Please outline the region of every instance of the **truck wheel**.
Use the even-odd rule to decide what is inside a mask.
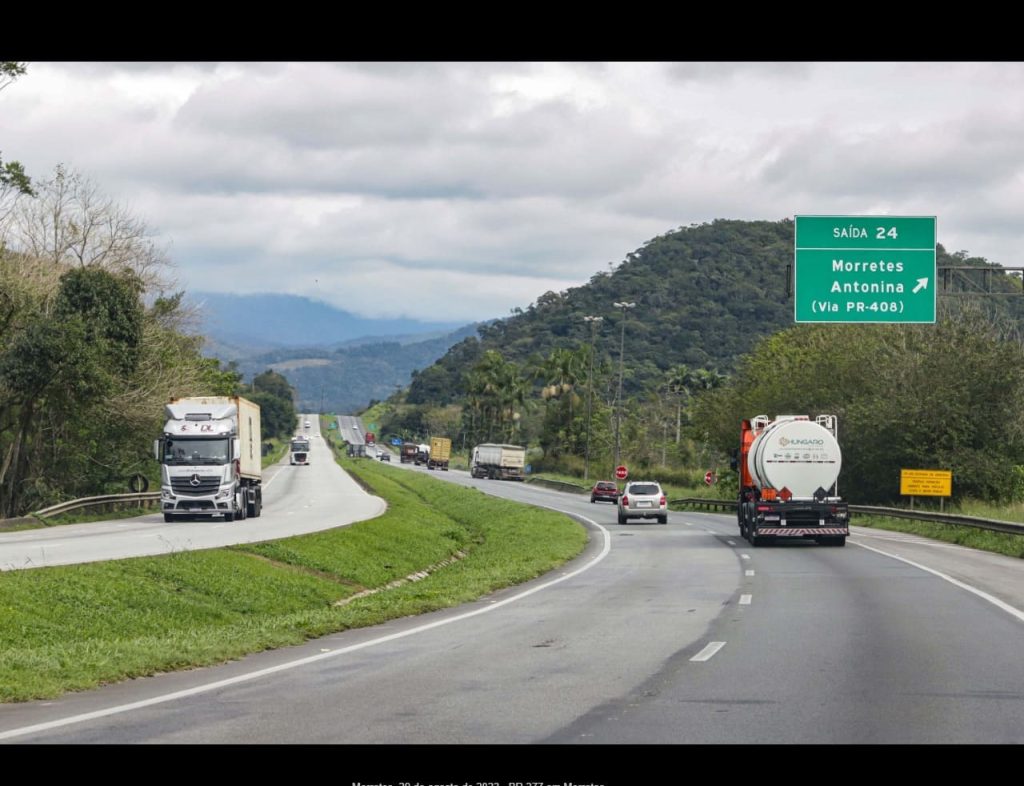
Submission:
[[[234,512],[230,511],[226,511],[224,514],[224,522],[232,522],[235,520],[235,516]]]
[[[668,519],[667,515],[663,515],[658,517],[658,523],[665,525],[668,523]]]
[[[175,520],[175,516],[169,513],[165,513],[163,514],[165,523],[173,523]]]
[[[627,524],[628,520],[621,512],[618,515],[618,523],[621,525]]]

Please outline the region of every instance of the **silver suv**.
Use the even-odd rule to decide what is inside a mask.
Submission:
[[[629,518],[656,518],[659,524],[667,524],[667,497],[658,483],[649,481],[636,481],[627,484],[618,499],[618,524],[626,524]]]

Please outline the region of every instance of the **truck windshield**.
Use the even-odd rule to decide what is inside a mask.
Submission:
[[[291,452],[308,452],[309,448],[309,441],[302,441],[296,440],[291,442]]]
[[[230,452],[230,441],[226,439],[192,439],[177,438],[165,440],[163,463],[171,465],[188,465],[203,464],[222,465],[228,463]]]

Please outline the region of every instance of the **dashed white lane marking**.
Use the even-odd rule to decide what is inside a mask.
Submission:
[[[739,605],[751,605],[752,601],[752,594],[741,594],[739,601]]]
[[[745,575],[749,577],[751,577],[755,575],[755,571],[753,569],[749,569],[745,571]]]
[[[0,732],[0,740],[10,739],[88,721],[120,714],[218,690],[273,674],[292,670],[310,664],[400,639],[487,613],[525,598],[581,574],[598,564],[611,552],[611,534],[605,527],[592,520],[579,514],[572,514],[599,529],[603,535],[604,543],[600,553],[589,562],[571,572],[500,601],[454,616],[328,652],[324,652],[187,689],[142,700],[46,722]],[[563,513],[568,512],[546,505],[540,506]]]
[[[725,646],[726,642],[711,642],[696,655],[691,658],[691,662],[702,662],[710,660],[713,656]]]
[[[855,541],[851,541],[854,545],[897,560],[932,574],[958,587],[978,596],[1010,614],[1024,623],[1024,612],[992,595],[979,589],[929,567],[905,558]]]
[[[727,540],[727,544],[731,546],[735,546],[737,544],[733,541],[729,540]]]
[[[746,560],[750,560],[751,558],[749,554],[745,554],[745,553],[740,555],[742,559]]]

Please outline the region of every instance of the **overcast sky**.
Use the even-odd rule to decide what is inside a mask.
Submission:
[[[936,215],[939,243],[1006,265],[1024,265],[1019,249],[1024,216],[1024,64],[582,63],[242,63],[37,63],[0,94],[0,156],[21,162],[32,177],[44,180],[60,162],[86,176],[148,223],[173,260],[181,286],[192,290],[289,293],[313,297],[361,315],[468,321],[507,315],[545,292],[580,285],[653,237],[676,228],[717,218],[776,220],[814,213]]]

